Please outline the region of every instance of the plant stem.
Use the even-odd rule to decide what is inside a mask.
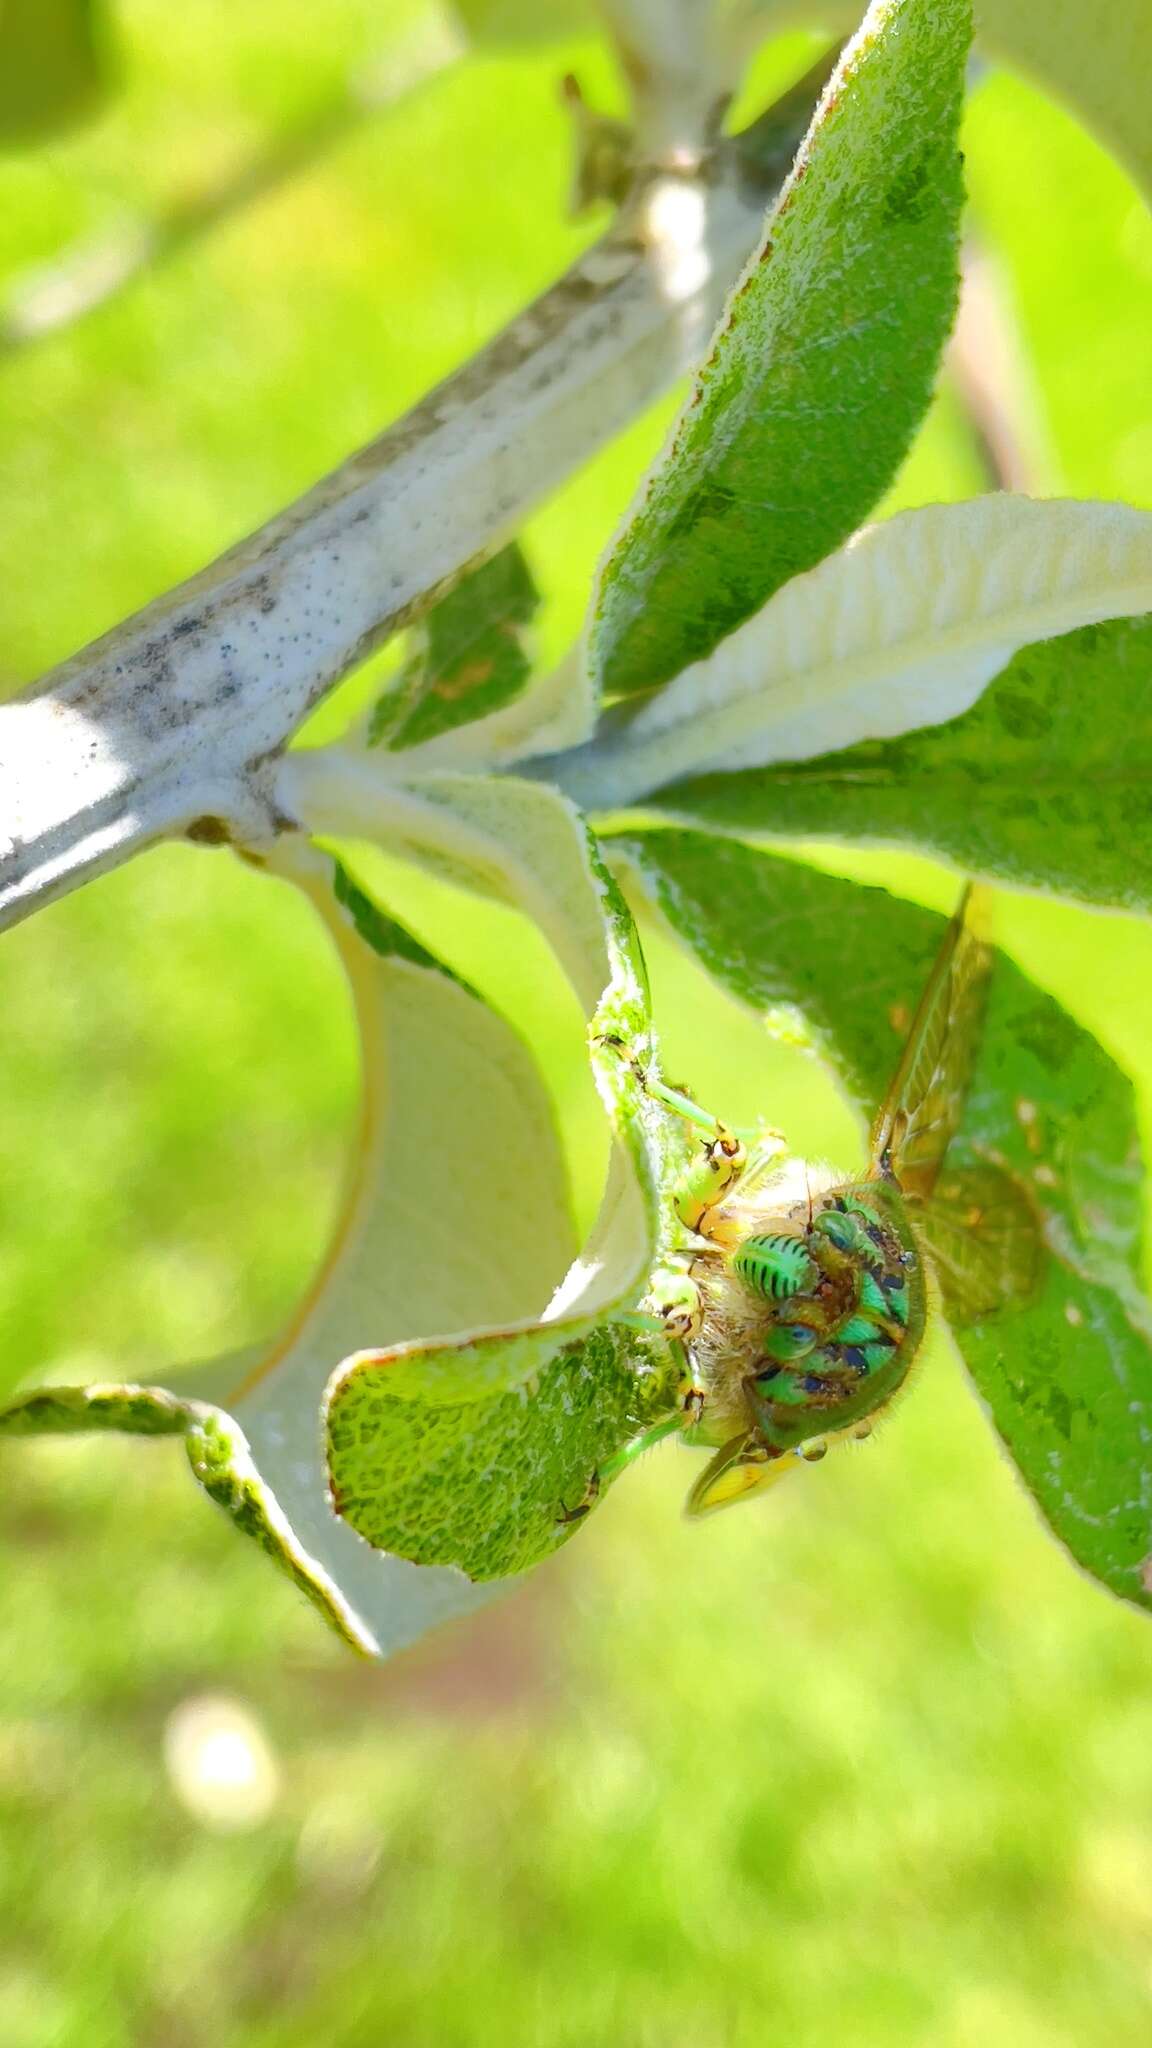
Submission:
[[[24,696],[0,708],[0,929],[164,836],[185,832],[198,840],[265,842],[281,828],[274,795],[274,762],[310,709],[342,676],[436,598],[470,561],[494,547],[547,495],[662,391],[700,352],[733,278],[755,242],[829,67],[824,64],[684,184],[697,237],[687,257],[646,221],[643,191],[603,239],[476,357],[396,424],[247,540],[61,665]]]

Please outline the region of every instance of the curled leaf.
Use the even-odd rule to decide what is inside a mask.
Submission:
[[[323,1464],[320,1407],[326,1381],[339,1360],[368,1341],[384,1343],[541,1313],[564,1275],[574,1252],[564,1169],[548,1100],[530,1057],[511,1029],[358,892],[305,844],[285,842],[277,857],[282,872],[309,895],[332,932],[354,995],[363,1057],[363,1107],[343,1210],[327,1257],[287,1327],[274,1342],[232,1359],[172,1376],[172,1390],[157,1387],[36,1390],[0,1415],[0,1431],[95,1428],[184,1433],[197,1478],[244,1532],[259,1541],[349,1641],[384,1655],[478,1598],[458,1572],[425,1570],[372,1552],[330,1512]],[[497,1254],[490,1227],[492,1205],[506,1212]]]

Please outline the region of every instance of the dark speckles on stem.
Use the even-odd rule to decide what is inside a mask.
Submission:
[[[182,639],[196,634],[202,631],[205,623],[202,614],[191,614],[174,622],[171,628],[171,638],[176,639]]]
[[[231,833],[227,822],[218,816],[204,815],[194,820],[186,827],[185,838],[197,844],[216,847],[231,844]]]
[[[149,685],[157,689],[165,688],[174,680],[169,639],[160,637],[148,640],[143,646],[128,656],[125,666],[130,671],[145,671]]]

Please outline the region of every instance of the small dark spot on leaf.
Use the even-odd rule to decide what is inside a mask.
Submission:
[[[1050,730],[1053,722],[1050,712],[1025,692],[1017,690],[1001,690],[996,694],[995,705],[1003,729],[1010,738],[1022,740],[1043,738]]]
[[[911,163],[903,166],[889,188],[883,203],[883,216],[890,222],[904,221],[916,222],[924,218],[934,204],[933,155],[931,151],[925,151]]]
[[[669,525],[669,540],[684,540],[700,525],[710,520],[723,521],[733,507],[735,492],[713,483],[707,483],[692,494]]]

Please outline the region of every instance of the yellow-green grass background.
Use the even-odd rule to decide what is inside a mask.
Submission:
[[[4,1449],[0,1463],[0,2038],[7,2048],[360,2048],[525,2043],[547,2047],[1137,2048],[1152,2033],[1152,1631],[1079,1577],[1039,1526],[958,1370],[940,1345],[877,1442],[701,1529],[677,1516],[693,1462],[674,1445],[645,1461],[565,1552],[519,1593],[381,1669],[358,1665],[197,1494],[174,1447],[86,1441]],[[495,51],[449,71],[78,326],[0,361],[0,690],[9,691],[205,561],[397,415],[557,272],[589,230],[564,220],[568,144],[554,81],[570,65],[603,93],[609,74],[594,45]],[[297,904],[220,853],[158,851],[5,937],[0,947],[0,1374],[146,1377],[262,1332],[291,1301],[321,1241],[356,1084],[349,1018],[323,943]],[[302,119],[364,58],[421,24],[419,3],[122,0],[119,91],[101,120],[39,152],[0,161],[0,290],[79,240],[205,188]],[[1030,367],[1041,487],[1149,501],[1152,235],[1133,188],[1062,111],[1000,74],[980,86],[966,136],[975,225],[997,252]],[[735,1120],[782,1122],[807,1151],[848,1157],[859,1139],[821,1074],[722,1004],[690,966],[653,940],[650,953],[669,1068]],[[1152,1074],[1152,931],[1136,921],[1005,895],[1001,936],[1129,1068],[1146,1109]],[[558,1096],[585,1212],[596,1174],[578,1032],[548,962],[502,918],[408,883],[392,903],[529,1029]],[[215,1830],[182,1804],[165,1769],[164,1728],[182,1702],[223,1691],[250,1709],[278,1758],[281,1788],[268,1818],[246,1831]],[[555,651],[579,621],[592,565],[667,417],[667,407],[590,466],[527,530]],[[968,495],[980,480],[955,402],[943,396],[897,487],[897,503]],[[930,864],[877,855],[837,863],[944,906],[956,883]]]

